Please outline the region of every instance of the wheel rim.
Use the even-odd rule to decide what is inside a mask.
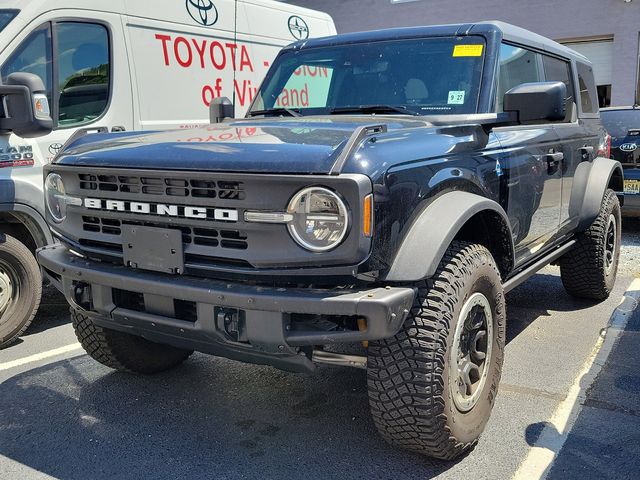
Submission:
[[[457,409],[462,412],[468,412],[476,405],[484,388],[489,372],[491,361],[493,341],[493,316],[489,300],[482,293],[474,293],[463,305],[456,327],[450,361],[449,383],[452,398]]]
[[[615,261],[616,248],[617,238],[617,222],[615,216],[611,214],[608,221],[605,240],[605,263],[606,273],[609,274],[613,268]]]
[[[16,285],[15,276],[10,268],[0,262],[0,322],[5,312],[7,312],[14,301],[17,293],[15,286]]]

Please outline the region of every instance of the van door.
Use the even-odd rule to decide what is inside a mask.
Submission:
[[[77,11],[57,10],[41,16],[26,27],[0,55],[0,72],[3,82],[13,72],[29,72],[40,76],[46,86],[54,127],[50,134],[36,139],[24,139],[12,134],[1,148],[11,153],[18,160],[0,164],[0,179],[11,184],[12,198],[1,198],[0,202],[28,205],[44,216],[44,205],[42,191],[42,166],[51,161],[65,143],[78,129],[128,130],[133,128],[133,120],[131,86],[126,58],[121,52],[125,51],[121,24],[119,15],[91,11],[91,19],[79,17]]]
[[[520,125],[493,129],[505,153],[500,168],[502,174],[503,196],[506,201],[506,208],[512,227],[516,252],[516,263],[523,263],[552,243],[558,233],[560,218],[562,187],[562,146],[552,124],[542,123],[534,125]],[[503,44],[501,48],[497,102],[497,110],[502,112],[502,101],[505,93],[512,88],[523,83],[544,81],[542,59],[540,54],[518,46]]]
[[[92,130],[100,127],[110,130],[124,130],[133,128],[133,119],[130,84],[127,63],[115,52],[124,52],[122,29],[118,15],[92,12],[91,19],[83,18],[66,11],[56,11],[54,18],[44,21],[42,16],[36,25],[15,47],[6,50],[1,60],[0,73],[4,81],[10,73],[25,71],[39,75],[45,83],[54,122],[54,132],[34,141],[34,153],[40,165],[49,162],[71,135],[80,128]]]

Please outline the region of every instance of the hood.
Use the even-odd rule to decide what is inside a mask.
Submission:
[[[362,125],[385,125],[388,132],[429,126],[424,121],[408,118],[375,116],[333,117],[284,118],[269,118],[241,120],[194,129],[144,133],[138,132],[88,135],[70,143],[56,158],[55,163],[62,165],[149,169],[198,170],[253,173],[329,174],[351,136]]]

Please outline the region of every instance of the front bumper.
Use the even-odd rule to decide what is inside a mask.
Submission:
[[[64,245],[54,245],[38,250],[38,259],[46,274],[73,306],[86,311],[98,325],[144,337],[150,340],[252,363],[267,364],[287,370],[309,371],[314,369],[309,346],[377,340],[390,337],[397,333],[409,312],[415,296],[415,289],[402,287],[383,287],[359,290],[336,289],[322,290],[307,288],[275,288],[134,270],[126,267],[81,258],[73,254]],[[309,329],[301,319],[319,316],[366,319],[366,328],[327,330]],[[178,309],[190,311],[188,318],[177,313]],[[119,301],[124,296],[130,300],[125,302]]]

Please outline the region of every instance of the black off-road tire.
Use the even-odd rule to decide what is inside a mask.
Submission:
[[[378,431],[391,444],[436,458],[450,460],[462,455],[474,447],[488,420],[495,400],[501,375],[505,341],[506,306],[500,274],[489,251],[481,245],[455,241],[448,249],[435,275],[417,285],[418,293],[409,316],[401,330],[392,338],[371,343],[368,352],[368,391],[372,415]],[[449,374],[456,330],[462,308],[479,292],[487,298],[487,308],[492,310],[492,326],[492,351],[486,364],[487,376],[483,387],[478,389],[477,403],[469,410],[461,411],[454,401],[450,382],[458,381]]]
[[[28,328],[36,314],[41,301],[42,287],[42,278],[39,266],[32,252],[22,243],[13,237],[0,233],[0,273],[2,285],[0,287],[0,334],[0,348],[4,348],[15,342],[22,333]]]
[[[576,245],[560,259],[561,279],[566,290],[571,296],[599,300],[607,299],[614,286],[617,272],[620,251],[621,231],[621,210],[618,198],[613,190],[608,189],[605,193],[598,216],[587,230],[576,235]],[[612,241],[611,237],[612,231],[615,236]]]
[[[121,371],[143,374],[153,374],[165,371],[177,366],[186,360],[194,352],[166,345],[151,342],[143,338],[125,333],[102,327],[96,324],[84,313],[71,308],[71,314],[74,330],[79,341],[87,353],[95,360],[111,368]]]

